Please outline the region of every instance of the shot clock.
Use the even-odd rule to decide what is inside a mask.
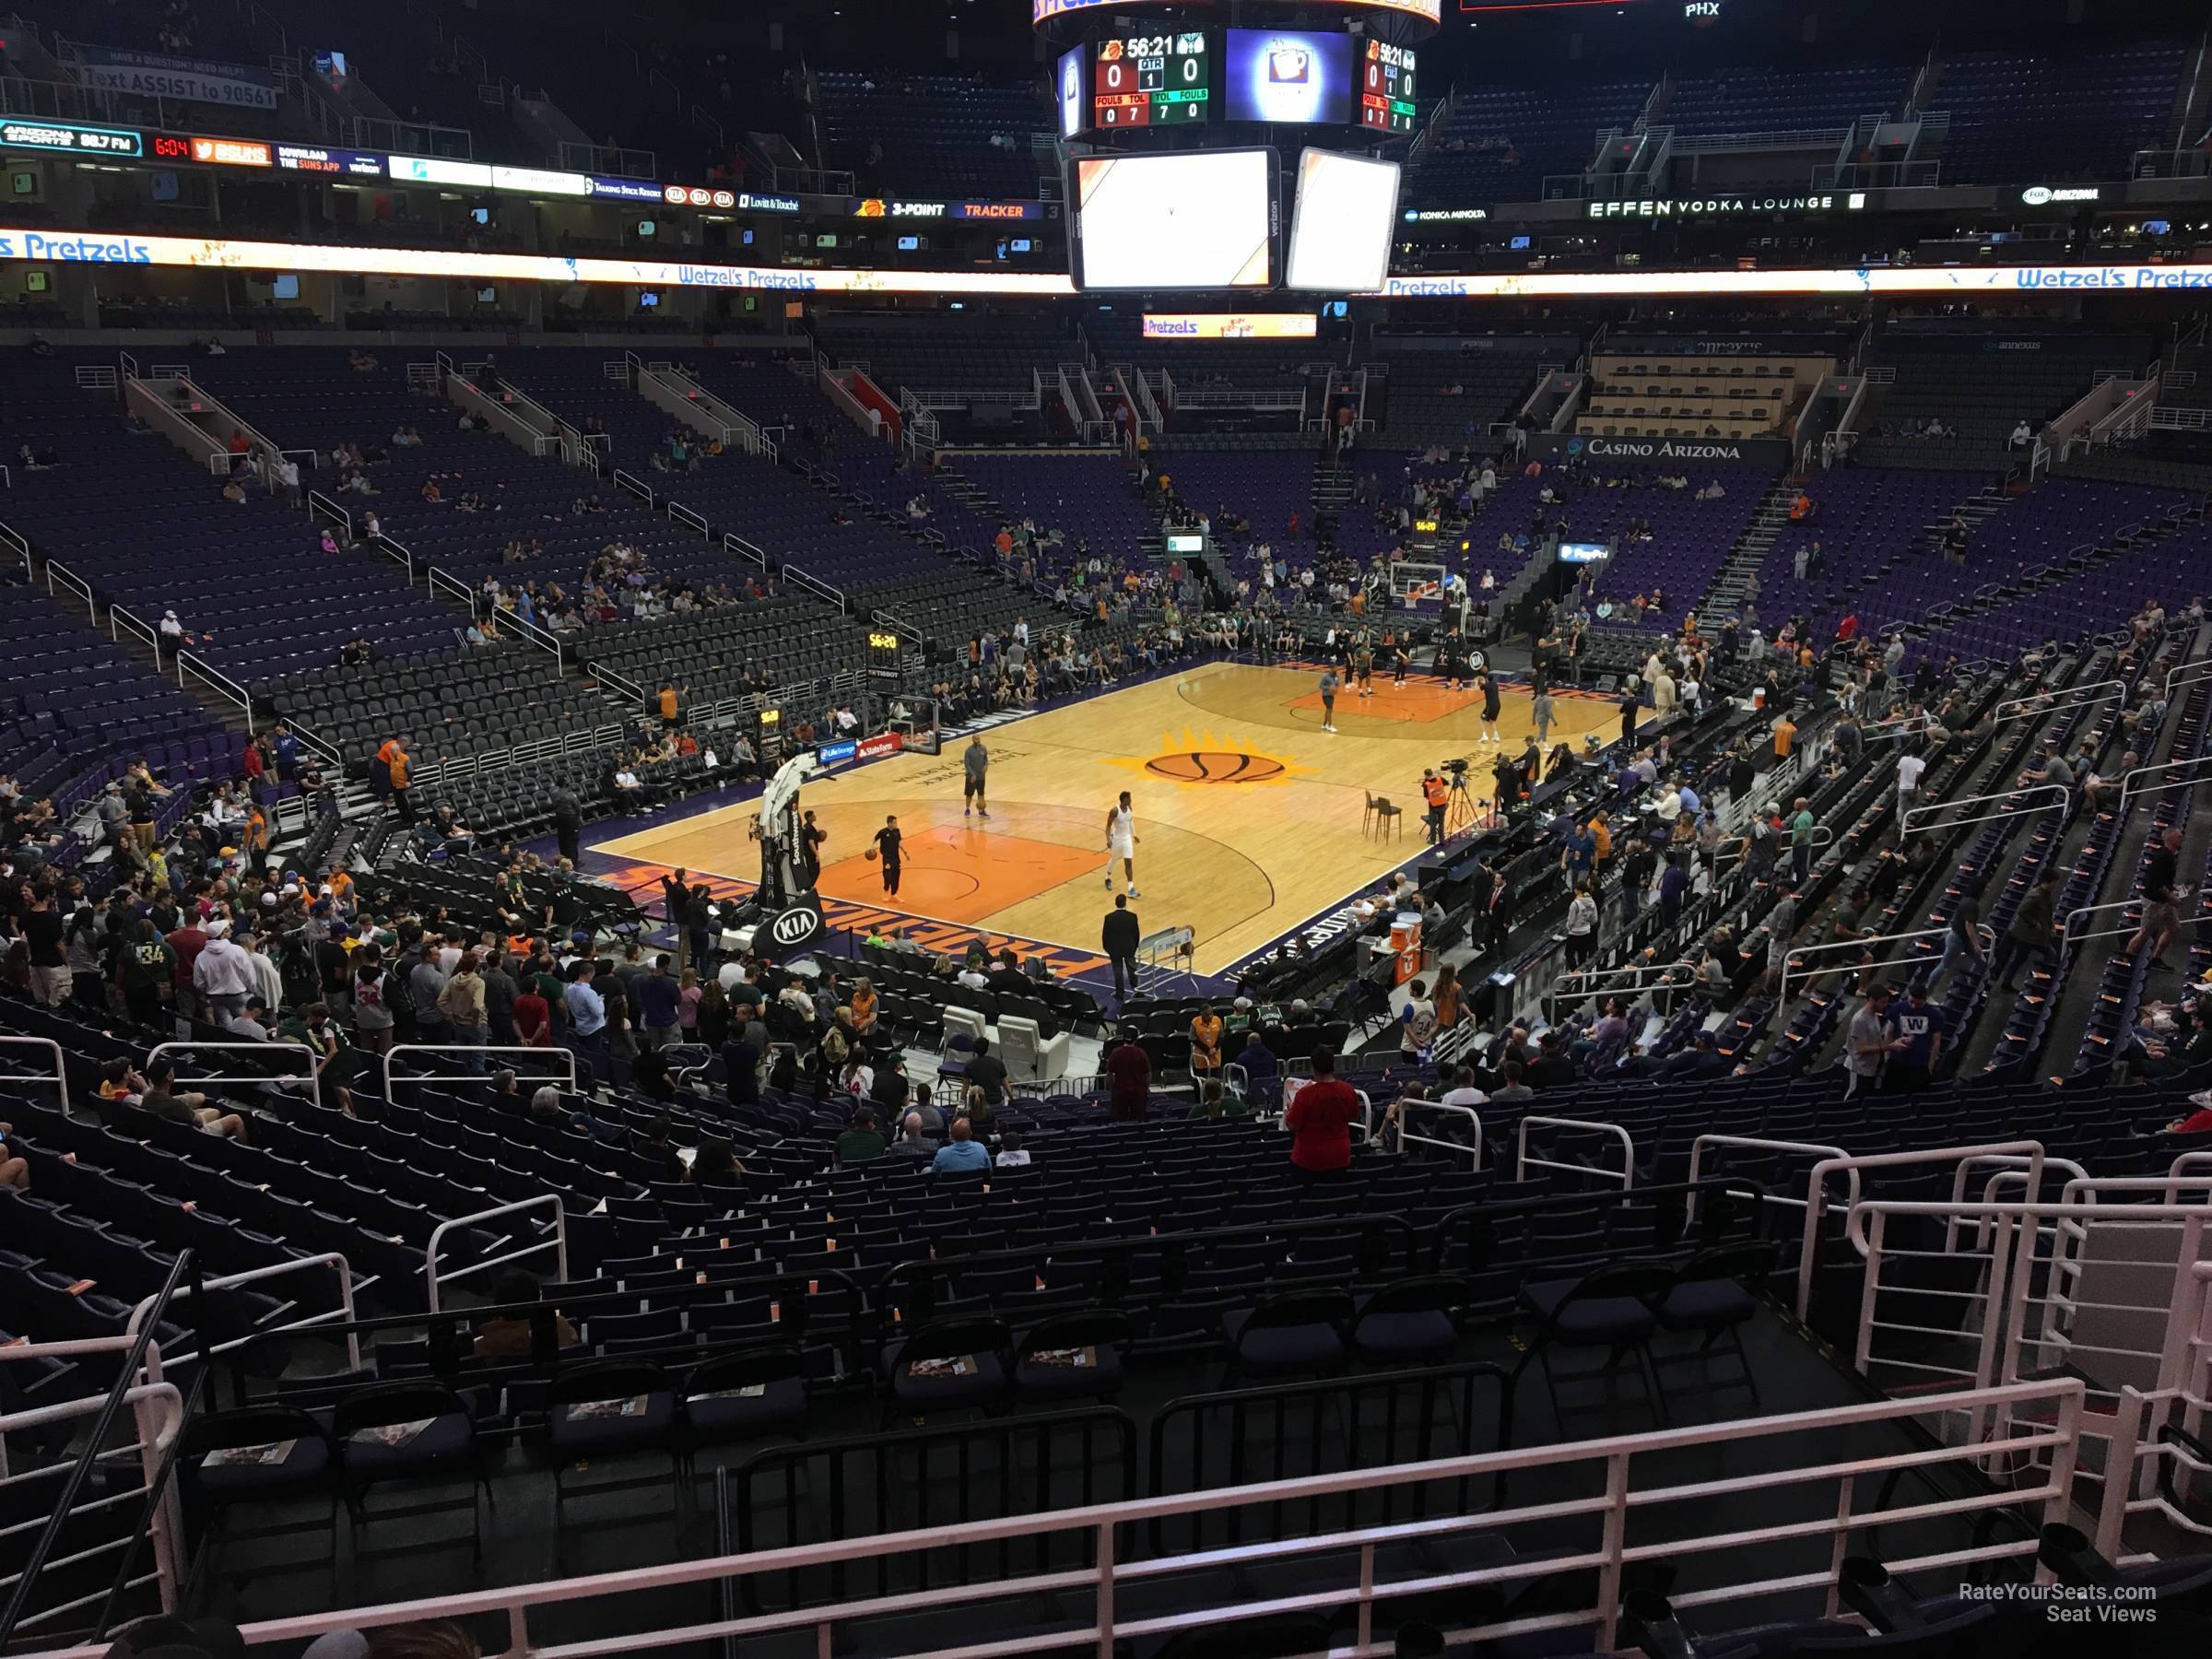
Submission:
[[[871,678],[895,681],[900,674],[902,638],[894,630],[877,628],[870,629],[867,638]]]

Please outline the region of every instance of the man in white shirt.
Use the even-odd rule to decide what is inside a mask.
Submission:
[[[1928,764],[1918,754],[1908,751],[1900,755],[1897,766],[1899,807],[1900,814],[1912,806],[1917,793],[1918,783]]]
[[[218,919],[206,925],[208,940],[194,963],[193,972],[194,984],[206,1000],[211,1018],[218,1022],[242,1011],[245,998],[258,990],[258,982],[249,954],[229,937],[231,925],[227,920]]]

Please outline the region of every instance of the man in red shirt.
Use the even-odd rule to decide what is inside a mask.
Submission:
[[[1134,1027],[1124,1027],[1121,1043],[1105,1058],[1104,1070],[1111,1086],[1110,1116],[1113,1122],[1146,1122],[1152,1066]]]
[[[1292,1136],[1290,1158],[1294,1166],[1307,1179],[1344,1171],[1350,1161],[1349,1125],[1362,1116],[1358,1091],[1334,1076],[1335,1056],[1321,1051],[1312,1056],[1313,1079],[1296,1091],[1284,1121]]]

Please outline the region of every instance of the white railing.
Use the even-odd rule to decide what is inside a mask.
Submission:
[[[814,1649],[830,1653],[859,1641],[855,1622],[926,1612],[971,1630],[982,1609],[1065,1594],[1089,1605],[1088,1622],[909,1653],[909,1659],[1003,1659],[1080,1652],[1110,1659],[1124,1643],[1223,1629],[1266,1615],[1305,1612],[1344,1617],[1347,1653],[1383,1654],[1377,1605],[1514,1585],[1565,1572],[1585,1586],[1559,1609],[1446,1630],[1453,1648],[1552,1630],[1586,1630],[1594,1652],[1617,1647],[1630,1566],[1686,1562],[1700,1587],[1673,1596],[1681,1610],[1803,1594],[1831,1617],[1842,1611],[1835,1582],[1843,1558],[1865,1528],[1910,1521],[1953,1537],[1985,1511],[2024,1507],[2049,1524],[2067,1519],[2085,1390],[2079,1379],[2061,1378],[1906,1401],[1884,1401],[1437,1460],[827,1541],[253,1622],[241,1629],[246,1643],[299,1645],[323,1633],[439,1619],[504,1621],[506,1653],[541,1659],[591,1659],[812,1632]],[[1083,1566],[627,1632],[617,1639],[545,1641],[531,1617],[585,1602],[644,1595],[677,1619],[698,1597],[677,1593],[762,1576],[1068,1535]],[[1543,1495],[1535,1501],[1130,1559],[1124,1545],[1159,1524],[1237,1510],[1297,1514],[1299,1504],[1448,1482],[1493,1483]],[[1903,1509],[1881,1508],[1883,1477],[1900,1471],[1986,1470],[1992,1447],[1924,1445],[1910,1438],[1914,1417],[1965,1411],[2003,1414],[2018,1425],[2003,1455],[2033,1458],[2038,1472],[1992,1492],[1983,1479],[1938,1478],[1928,1500]],[[1885,1562],[1900,1577],[2011,1561],[2032,1572],[2039,1542],[2033,1526],[1989,1544],[1962,1543]],[[1458,1539],[1536,1526],[1572,1537],[1569,1554],[1535,1553],[1449,1571],[1433,1559]],[[1794,1520],[1747,1534],[1736,1496],[1781,1497]],[[1812,1571],[1754,1547],[1764,1539],[1824,1542],[1828,1559]],[[1147,1589],[1163,1582],[1203,1584],[1206,1605],[1162,1614]],[[1252,1586],[1239,1570],[1246,1564],[1293,1568],[1316,1557],[1302,1584]],[[1827,1448],[1865,1442],[1886,1429],[1885,1449],[1841,1458]],[[57,1651],[47,1659],[104,1659],[105,1644]],[[1688,1467],[1700,1478],[1664,1485],[1652,1471]],[[1729,1466],[1759,1472],[1712,1477]]]
[[[70,569],[50,559],[46,564],[46,588],[49,595],[58,597],[55,592],[57,583],[65,592],[75,596],[84,604],[89,622],[97,628],[99,620],[97,602],[92,589]]]
[[[172,659],[177,670],[179,688],[185,688],[188,676],[236,703],[248,728],[253,729],[254,723],[253,709],[248,690],[214,668],[196,653],[179,650]]]
[[[58,1041],[46,1038],[9,1035],[0,1035],[0,1046],[34,1048],[52,1053],[54,1069],[53,1077],[31,1074],[0,1075],[0,1083],[51,1083],[57,1088],[61,1109],[66,1113],[69,1103],[64,1051]]]
[[[324,491],[311,489],[306,494],[305,500],[311,515],[324,518],[342,526],[345,540],[351,543],[357,534],[352,511]]]
[[[780,574],[787,581],[837,605],[841,610],[846,608],[845,595],[841,590],[810,575],[798,568],[786,564]]]
[[[1601,1122],[1539,1116],[1523,1117],[1516,1136],[1515,1182],[1526,1180],[1529,1168],[1548,1169],[1618,1181],[1624,1191],[1631,1189],[1634,1177],[1634,1155],[1632,1140],[1627,1131],[1618,1125]],[[1565,1128],[1595,1133],[1618,1138],[1623,1148],[1624,1167],[1620,1172],[1598,1167],[1566,1163],[1530,1157],[1528,1149],[1529,1130],[1535,1126]]]
[[[1888,935],[1830,941],[1792,948],[1783,969],[1780,985],[1781,1000],[1786,1005],[1793,977],[1801,982],[1835,972],[1877,971],[1887,968],[1915,964],[1930,964],[1941,959],[1935,955],[1911,956],[1866,964],[1853,961],[1834,967],[1798,969],[1795,965],[1800,958],[1849,952],[1865,953],[1871,946],[1947,936],[1950,930],[1947,926]],[[1994,929],[1984,924],[1976,924],[1985,951],[1994,947]]]
[[[655,504],[654,492],[648,485],[629,471],[617,467],[611,474],[612,481],[618,488],[626,490],[641,499],[650,507]]]
[[[562,1047],[533,1047],[522,1045],[402,1044],[387,1049],[381,1057],[382,1096],[389,1100],[394,1082],[393,1061],[404,1054],[432,1054],[468,1059],[492,1054],[516,1054],[559,1065],[559,1069],[547,1074],[517,1074],[517,1081],[562,1084],[571,1093],[578,1090],[579,1074],[574,1052]],[[429,1072],[415,1080],[436,1081],[446,1084],[467,1081],[471,1078]]]
[[[1841,1147],[1708,1132],[1693,1139],[1687,1178],[1692,1188],[1686,1200],[1687,1221],[1695,1222],[1700,1194],[1694,1189],[1701,1179],[1705,1148],[1712,1147],[1817,1155],[1828,1159],[1847,1159],[1850,1155]],[[1769,1191],[1761,1194],[1764,1203],[1802,1209],[1808,1206],[1809,1198],[1797,1198]]]
[[[2171,789],[2191,787],[2200,782],[2212,782],[2212,772],[2166,780],[2157,784],[2137,785],[2134,780],[2176,771],[2212,766],[2212,755],[2199,755],[2178,760],[2134,769],[2123,775],[2121,801],[2124,810],[2128,801],[2137,795],[2159,794]]]
[[[560,440],[550,432],[537,430],[500,402],[487,394],[460,372],[449,370],[443,380],[446,397],[451,402],[484,420],[513,442],[537,455],[544,456]]]
[[[665,505],[666,516],[676,522],[683,524],[703,538],[711,538],[712,534],[709,521],[698,512],[672,500]]]
[[[1826,1191],[1828,1177],[1841,1173],[1846,1180],[1846,1207],[1855,1207],[1860,1200],[1862,1171],[1931,1163],[1957,1164],[1962,1159],[1995,1155],[2019,1155],[2031,1159],[2030,1192],[2037,1189],[2044,1150],[2040,1142],[2032,1140],[2017,1140],[1946,1148],[1826,1159],[1810,1172],[1799,1260],[1796,1312],[1801,1321],[1808,1317],[1823,1220],[1828,1209]]]
[[[1454,1155],[1472,1154],[1472,1170],[1479,1173],[1484,1164],[1483,1125],[1479,1114],[1475,1108],[1409,1097],[1402,1097],[1397,1105],[1398,1137],[1401,1148],[1408,1145],[1430,1146]],[[1416,1110],[1464,1115],[1472,1124],[1472,1142],[1465,1144],[1417,1134],[1409,1127],[1411,1112]]]
[[[26,581],[30,581],[34,573],[32,550],[27,538],[8,524],[0,522],[0,546],[8,548],[21,561]]]
[[[476,616],[479,592],[439,567],[432,566],[427,572],[427,585],[433,594],[442,594],[457,601],[473,619]]]
[[[722,544],[725,550],[766,571],[769,561],[766,553],[745,538],[733,533],[724,533]]]
[[[149,1381],[132,1384],[123,1395],[133,1424],[129,1441],[101,1451],[103,1461],[136,1453],[140,1477],[137,1485],[121,1489],[88,1485],[100,1496],[82,1499],[73,1513],[91,1515],[105,1512],[124,1518],[147,1501],[184,1422],[181,1391],[170,1383]],[[74,1567],[77,1577],[95,1586],[70,1599],[23,1616],[15,1629],[18,1637],[32,1633],[39,1625],[101,1604],[110,1593],[112,1572],[85,1570],[93,1559],[135,1548],[136,1534],[126,1525],[118,1525],[112,1536],[79,1542],[72,1554],[49,1559],[48,1568]],[[104,1391],[0,1416],[0,1483],[8,1476],[6,1446],[10,1436],[31,1434],[41,1440],[67,1441],[100,1414],[108,1402]],[[162,1502],[156,1506],[150,1537],[153,1564],[152,1575],[129,1581],[130,1589],[156,1588],[161,1611],[173,1612],[178,1605],[183,1559],[181,1518],[173,1480]],[[69,1361],[97,1354],[126,1357],[135,1338],[117,1336],[0,1347],[0,1363],[51,1360]],[[145,1362],[158,1370],[158,1344],[148,1343]],[[109,1649],[105,1642],[81,1651],[98,1656]]]
[[[274,1039],[266,1041],[210,1041],[182,1040],[160,1042],[148,1052],[145,1064],[148,1069],[164,1054],[188,1055],[212,1052],[228,1052],[268,1054],[288,1052],[303,1056],[307,1069],[301,1072],[278,1074],[261,1073],[235,1076],[202,1076],[180,1077],[179,1082],[231,1085],[259,1084],[276,1082],[312,1083],[319,1070],[322,1058],[307,1044],[287,1039]]]
[[[2030,809],[2026,803],[2032,798],[2040,798],[2043,806],[2065,806],[2072,797],[2066,785],[2045,783],[1908,807],[1900,817],[1900,836],[1920,833],[1931,828],[1947,830],[2024,813]],[[1921,821],[1958,807],[1985,806],[1991,802],[2018,802],[2011,808],[1935,823]]]
[[[111,639],[119,641],[121,633],[127,631],[152,650],[158,672],[162,666],[162,641],[159,632],[121,606],[110,605],[109,615]]]
[[[2040,692],[2001,701],[1993,712],[1992,724],[2004,724],[2017,719],[2034,718],[2126,698],[2131,690],[2129,682],[2119,679],[2106,679],[2053,692]]]
[[[568,1276],[564,1202],[558,1193],[548,1193],[446,1220],[434,1229],[427,1244],[425,1287],[429,1312],[440,1312],[441,1288],[550,1250],[556,1253],[556,1282],[566,1282]],[[443,1275],[439,1268],[439,1249],[448,1232],[501,1218],[550,1207],[553,1218],[553,1236]]]
[[[251,1335],[215,1345],[203,1351],[150,1357],[147,1362],[148,1380],[160,1381],[164,1366],[173,1367],[247,1347],[277,1333],[307,1329],[331,1323],[351,1324],[356,1316],[355,1290],[349,1264],[343,1254],[335,1252],[294,1258],[240,1273],[206,1280],[197,1288],[209,1291],[257,1285],[313,1268],[335,1268],[341,1300],[337,1310],[253,1331]],[[150,1294],[134,1307],[124,1335],[134,1338],[160,1298]],[[346,1335],[348,1369],[359,1370],[361,1364],[359,1332],[348,1329]],[[189,1280],[178,1287],[171,1306],[189,1296],[195,1287]]]
[[[365,545],[403,565],[406,571],[408,584],[411,588],[417,581],[418,573],[414,557],[410,549],[386,535],[381,534]]]

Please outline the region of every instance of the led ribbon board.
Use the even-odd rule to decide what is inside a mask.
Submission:
[[[164,267],[452,277],[492,281],[539,281],[665,288],[715,288],[803,293],[1015,294],[1048,298],[1071,297],[1077,290],[1065,274],[977,271],[794,269],[682,262],[134,235],[0,226],[0,261],[47,264],[95,263]],[[2057,290],[2212,292],[2212,262],[1971,267],[1873,267],[1758,271],[1512,273],[1390,277],[1375,296],[1405,300],[1599,296],[1976,295]]]

